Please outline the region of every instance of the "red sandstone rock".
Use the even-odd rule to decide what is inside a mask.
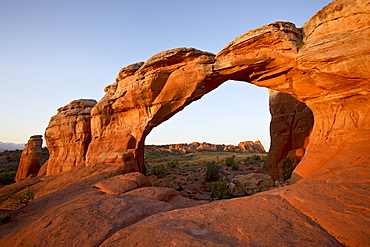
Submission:
[[[144,141],[147,134],[156,126],[166,120],[192,102],[196,100],[219,85],[223,80],[219,78],[212,79],[208,76],[212,74],[212,65],[215,55],[190,48],[179,48],[157,54],[143,64],[132,65],[121,70],[116,83],[105,88],[106,94],[92,110],[91,115],[92,140],[89,146],[87,154],[87,164],[90,165],[101,162],[123,166],[126,172],[138,171],[145,174],[144,156]]]
[[[148,178],[141,173],[137,172],[133,172],[131,173],[127,173],[122,176],[122,179],[132,180],[133,181],[137,184],[138,188],[144,187],[148,187],[152,186],[152,185]]]
[[[251,174],[243,175],[239,175],[235,176],[235,177],[230,185],[232,194],[235,196],[239,196],[252,195],[260,192],[269,190],[273,188],[274,186],[274,181],[273,181],[271,176],[267,174],[257,173],[249,173]]]
[[[151,183],[148,178],[147,178],[142,174],[138,172],[133,172],[135,173],[128,173],[123,175],[119,175],[114,177],[103,180],[94,185],[94,187],[98,188],[99,190],[108,194],[116,195],[123,194],[128,191],[130,191],[138,188],[147,186],[151,186]]]
[[[40,169],[40,163],[42,155],[42,136],[40,135],[33,135],[35,136],[31,136],[22,153],[19,165],[17,171],[15,179],[16,183],[22,179],[26,179],[31,175],[36,176],[38,173]]]
[[[150,187],[144,187],[142,188],[136,189],[126,193],[128,195],[142,196],[161,201],[165,201],[166,202],[175,197],[179,195],[180,195],[180,193],[174,189],[170,188]]]
[[[305,102],[313,112],[315,117],[315,123],[305,155],[292,176],[292,181],[298,181],[301,177],[311,180],[317,180],[329,177],[335,170],[358,165],[364,162],[369,162],[370,158],[369,147],[369,124],[370,110],[368,106],[369,100],[370,82],[369,44],[368,39],[370,32],[368,15],[370,8],[368,1],[360,0],[348,2],[350,1],[335,1],[321,10],[302,27],[305,33],[304,44],[297,55],[298,68],[305,74],[294,82],[297,86],[297,95],[304,95],[303,90],[307,93],[309,88],[321,88],[311,91],[309,96],[305,96]]]
[[[260,141],[252,142],[254,141],[246,141],[244,142],[240,142],[238,145],[238,147],[242,150],[240,151],[251,153],[266,153],[266,152],[263,146]]]
[[[215,144],[208,143],[204,142],[202,143],[194,142],[189,144],[185,143],[181,144],[174,144],[170,145],[166,151],[180,151],[185,153],[189,153],[201,151],[224,151],[237,152],[260,153],[266,153],[266,152],[263,146],[260,141],[252,142],[254,141],[247,141],[243,142],[239,142],[238,146],[233,145]]]
[[[277,196],[255,196],[229,200],[181,210],[176,210],[152,216],[117,232],[101,244],[108,247],[120,246],[342,246],[339,242],[316,223],[301,213],[283,199]]]
[[[314,118],[311,110],[302,102],[300,102],[290,95],[285,93],[270,90],[269,104],[271,116],[270,131],[271,140],[269,154],[266,161],[271,175],[275,181],[282,181],[283,179],[282,169],[281,168],[284,157],[288,156],[294,158],[299,162],[302,158],[309,141],[309,137],[313,128]],[[297,149],[300,153],[296,155],[292,155],[293,150],[294,154]]]
[[[314,113],[315,123],[304,157],[294,172],[292,180],[300,182],[294,185],[248,197],[219,202],[193,208],[160,213],[137,222],[152,213],[175,209],[170,203],[154,200],[152,205],[146,198],[130,195],[108,195],[88,190],[95,175],[69,185],[51,189],[54,193],[44,194],[52,180],[64,175],[50,176],[33,186],[43,195],[33,202],[7,226],[0,226],[1,243],[6,246],[33,245],[53,246],[60,243],[72,246],[90,245],[113,246],[153,246],[174,245],[209,246],[256,245],[279,246],[340,246],[344,245],[365,246],[370,245],[369,186],[370,163],[369,142],[370,117],[369,98],[369,67],[370,5],[367,0],[336,0],[319,12],[303,26],[303,33],[291,23],[273,23],[251,31],[239,37],[214,57],[193,49],[177,49],[158,54],[142,65],[136,65],[123,70],[118,77],[118,82],[107,88],[107,93],[92,112],[93,117],[92,126],[93,139],[88,151],[88,171],[98,165],[123,164],[123,171],[144,171],[142,156],[145,136],[156,126],[227,79],[242,80],[290,94],[307,105]],[[71,187],[79,196],[71,194]]]
[[[52,175],[71,170],[74,167],[80,165],[84,165],[85,161],[85,155],[89,144],[91,140],[90,115],[91,108],[96,104],[96,100],[84,99],[74,100],[67,105],[58,109],[58,113],[52,117],[45,132],[45,138],[49,153],[49,158],[44,168],[43,174],[48,175]]]

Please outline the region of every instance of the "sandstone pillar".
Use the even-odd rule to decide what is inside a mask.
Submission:
[[[29,140],[25,146],[24,150],[22,151],[21,158],[16,175],[15,180],[17,182],[23,179],[25,179],[32,175],[36,176],[38,173],[40,169],[40,163],[42,155],[42,135],[33,135],[35,136],[31,136]]]
[[[267,159],[267,163],[271,175],[275,181],[283,181],[282,164],[284,157],[288,156],[292,156],[295,160],[299,161],[303,158],[309,139],[310,134],[313,127],[314,120],[312,112],[304,103],[299,101],[290,95],[285,93],[270,90],[269,103],[270,112],[271,116],[270,131],[271,140],[269,152]]]
[[[80,165],[84,165],[86,152],[91,139],[90,114],[92,107],[96,104],[96,100],[86,99],[81,99],[79,100],[74,100],[65,106],[58,109],[58,113],[52,117],[45,132],[45,138],[49,153],[49,159],[43,166],[42,170],[39,175],[52,175],[71,170],[74,167]]]

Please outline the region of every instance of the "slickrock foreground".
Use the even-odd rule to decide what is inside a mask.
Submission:
[[[189,48],[179,48],[157,54],[144,63],[135,64],[121,69],[116,82],[105,89],[106,94],[91,110],[91,142],[82,148],[77,148],[66,141],[53,145],[61,150],[77,149],[79,153],[63,151],[60,155],[54,150],[54,161],[48,161],[46,176],[27,179],[0,189],[0,194],[23,191],[28,186],[32,186],[36,199],[20,211],[6,211],[13,217],[10,222],[0,226],[0,246],[249,246],[370,246],[370,81],[370,41],[370,2],[366,0],[336,0],[317,13],[300,29],[288,22],[276,22],[245,33],[230,43],[216,55]],[[277,91],[286,93],[303,102],[311,109],[314,116],[314,125],[303,158],[293,173],[292,180],[296,184],[246,197],[228,200],[197,206],[195,202],[176,196],[174,191],[145,191],[147,187],[117,195],[108,194],[92,187],[111,176],[131,172],[145,172],[143,157],[145,136],[156,126],[229,79],[245,81]],[[172,196],[145,196],[145,193],[160,195],[168,193]],[[6,201],[1,204],[2,211],[10,203]],[[72,134],[73,144],[79,139]],[[47,142],[54,139],[46,136]]]

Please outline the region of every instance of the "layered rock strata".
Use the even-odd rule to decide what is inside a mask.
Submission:
[[[87,99],[73,100],[65,106],[58,109],[58,113],[52,117],[45,132],[45,138],[47,147],[49,151],[49,159],[44,165],[39,175],[52,175],[71,170],[73,167],[85,164],[85,157],[91,138],[91,132],[90,121],[91,117],[90,113],[93,106],[97,103],[95,100]]]
[[[214,55],[191,48],[179,48],[157,54],[144,63],[139,63],[123,68],[120,72],[115,83],[105,88],[106,95],[95,105],[91,112],[91,120],[92,140],[87,151],[87,164],[91,165],[100,162],[123,166],[126,172],[138,171],[145,174],[144,155],[144,146],[145,138],[155,126],[168,119],[176,113],[182,110],[185,106],[198,99],[225,81],[221,78],[211,77],[214,60]]]
[[[309,142],[309,138],[313,127],[314,119],[312,112],[304,103],[297,100],[289,94],[270,90],[269,105],[271,115],[270,132],[270,147],[268,156],[266,161],[271,175],[275,181],[283,181],[282,164],[284,157],[290,157],[298,162],[303,158],[307,146]]]
[[[265,149],[260,141],[252,142],[254,141],[246,141],[244,142],[240,142],[237,146],[233,145],[215,144],[207,143],[205,142],[201,143],[197,142],[193,142],[189,144],[185,143],[181,144],[173,144],[168,146],[170,147],[167,148],[163,147],[162,150],[173,152],[179,151],[185,153],[190,153],[202,151],[215,151],[222,152],[220,151],[231,152],[236,152],[259,153],[266,153]]]
[[[31,136],[22,152],[20,162],[17,171],[15,179],[16,182],[20,181],[20,180],[28,178],[30,176],[36,176],[38,173],[40,169],[40,164],[42,156],[42,135],[33,135],[35,136]]]
[[[303,158],[293,175],[293,183],[312,174],[329,176],[332,171],[340,167],[348,167],[367,162],[370,158],[368,152],[369,128],[368,124],[369,112],[368,107],[363,107],[369,100],[369,55],[368,37],[369,32],[368,10],[369,6],[365,0],[359,0],[349,3],[343,0],[337,0],[319,12],[299,30],[294,24],[286,22],[277,22],[258,28],[240,36],[230,43],[216,55],[190,48],[179,48],[159,53],[144,63],[133,64],[122,69],[117,77],[117,82],[105,88],[106,94],[91,110],[91,144],[83,146],[76,156],[51,150],[51,157],[60,157],[51,162],[68,168],[48,169],[48,174],[56,174],[75,165],[83,163],[86,151],[86,165],[92,165],[100,162],[123,166],[126,172],[135,171],[145,172],[145,167],[143,162],[145,137],[153,128],[183,109],[187,105],[211,91],[225,81],[230,79],[248,82],[274,90],[287,93],[306,104],[312,111],[315,118],[315,124]],[[57,143],[51,140],[49,145],[55,150],[76,149],[71,143],[83,139],[73,136],[74,141],[67,140]],[[51,124],[46,133],[46,139],[55,140],[50,133],[56,119],[52,119]],[[279,173],[275,171],[274,177],[279,178]],[[54,145],[62,148],[55,149]],[[322,157],[318,162],[317,157]]]
[[[269,77],[289,71],[294,65],[294,58],[297,52],[296,44],[300,41],[301,33],[293,24],[280,22],[268,25],[252,31],[232,42],[216,56],[212,54],[189,48],[180,48],[163,52],[152,57],[147,62],[131,65],[122,69],[117,77],[117,82],[105,88],[106,94],[92,110],[91,114],[92,138],[87,154],[87,164],[89,165],[101,162],[112,164],[124,165],[126,172],[135,171],[146,172],[143,160],[145,137],[155,126],[168,119],[187,105],[214,89],[228,79],[249,80],[265,77],[265,73],[269,72]],[[263,49],[258,50],[251,44],[257,42],[262,42]],[[275,46],[269,46],[272,42]]]
[[[199,66],[208,70],[197,70],[198,63],[191,63],[191,71],[206,71],[206,90],[217,86],[220,81],[227,79],[243,80],[290,94],[307,105],[312,111],[315,118],[314,125],[304,157],[294,172],[292,179],[296,184],[246,197],[213,203],[188,209],[172,210],[177,208],[162,201],[143,199],[142,194],[162,194],[166,191],[153,192],[147,189],[127,195],[108,195],[91,187],[106,177],[108,171],[102,173],[99,169],[113,169],[108,164],[124,163],[126,170],[140,170],[141,147],[136,138],[142,141],[151,127],[170,117],[183,107],[180,90],[187,88],[187,84],[180,84],[168,91],[164,90],[172,74],[176,72],[176,82],[182,82],[181,75],[187,66],[179,67],[169,75],[165,85],[160,84],[166,76],[167,67],[193,57],[185,52],[184,57],[170,59],[168,53],[156,56],[162,63],[149,63],[153,70],[163,72],[156,75],[144,70],[144,77],[139,78],[139,72],[144,65],[137,65],[126,68],[120,73],[117,83],[107,89],[107,94],[93,112],[95,142],[88,157],[93,164],[83,168],[76,166],[69,172],[36,180],[23,181],[0,189],[3,195],[12,190],[19,191],[31,183],[36,192],[36,199],[4,226],[0,224],[0,237],[4,246],[34,245],[51,246],[62,243],[71,246],[91,245],[104,246],[249,246],[257,245],[282,246],[370,246],[370,240],[370,165],[369,143],[370,137],[369,83],[370,25],[370,5],[368,0],[336,0],[321,10],[299,30],[289,23],[274,23],[246,33],[232,42],[209,63],[199,62]],[[142,80],[150,76],[158,79],[153,87],[159,83],[162,90],[150,92]],[[158,106],[144,99],[153,94],[169,100],[158,101]],[[115,139],[109,144],[110,137],[123,138],[123,146]],[[137,121],[140,116],[149,116],[142,125]],[[122,155],[125,151],[132,152],[126,161]],[[201,96],[204,91],[200,91],[195,98],[189,97],[188,102]],[[127,111],[132,111],[132,115],[125,115]],[[198,73],[189,73],[197,77]]]

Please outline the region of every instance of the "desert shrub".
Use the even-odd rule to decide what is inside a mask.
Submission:
[[[163,182],[159,181],[157,182],[152,186],[157,187],[162,187],[162,183]]]
[[[112,171],[108,173],[106,178],[108,179],[114,177],[115,176],[113,171]]]
[[[177,159],[173,159],[173,160],[166,163],[166,167],[176,168],[179,164],[179,161]]]
[[[264,162],[262,169],[262,171],[268,173],[269,172],[269,168],[266,162]]]
[[[12,216],[10,216],[6,214],[1,214],[0,217],[0,222],[5,223],[9,222],[11,217]]]
[[[232,167],[235,163],[235,157],[237,156],[233,155],[229,157],[226,157],[224,163],[224,164],[229,167]]]
[[[9,193],[2,195],[0,195],[0,203],[9,199],[13,199],[12,206],[18,206],[24,204],[24,206],[27,206],[35,197],[35,193],[33,193],[31,188],[30,187],[26,187],[26,191],[25,193],[21,195],[17,195],[13,193]]]
[[[261,156],[255,154],[251,156],[251,160],[261,160],[262,159]]]
[[[210,161],[212,162],[207,162],[206,167],[206,176],[205,180],[206,182],[215,181],[219,179],[219,171],[220,167],[217,165],[215,161]]]
[[[234,170],[239,170],[239,164],[237,163],[235,163],[231,165],[231,169]]]
[[[212,187],[211,193],[210,197],[213,199],[219,200],[224,199],[230,199],[232,195],[232,194],[227,183],[225,182],[215,182]]]
[[[29,204],[34,198],[34,194],[35,195],[30,187],[26,187],[26,192],[22,195],[12,195],[11,198],[13,198],[13,205],[18,206],[24,204],[25,206]]]
[[[15,182],[15,179],[16,171],[4,171],[0,173],[0,188],[3,185],[7,185],[11,184]]]
[[[285,157],[283,160],[282,166],[283,174],[283,179],[286,180],[290,179],[291,176],[293,171],[297,165],[299,163],[296,160],[289,157]]]
[[[156,176],[158,178],[162,178],[166,177],[167,173],[167,169],[165,168],[163,164],[160,164],[153,167],[153,172]]]
[[[180,191],[183,191],[183,188],[181,184],[179,187],[174,190]]]
[[[203,160],[200,160],[196,163],[200,166],[206,166],[207,164],[207,162]]]

